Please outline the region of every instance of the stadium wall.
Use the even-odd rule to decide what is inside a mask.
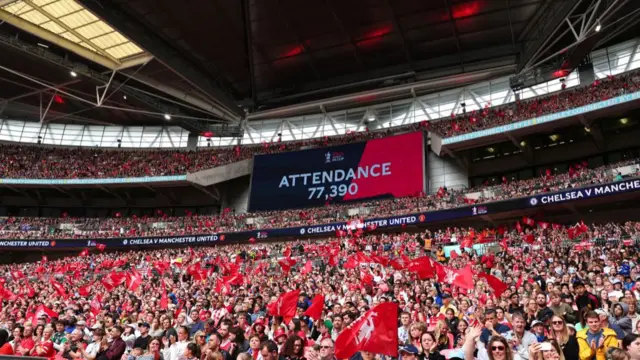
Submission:
[[[219,186],[221,194],[221,209],[229,208],[233,210],[237,213],[242,213],[247,212],[249,203],[250,185],[250,176],[242,176],[220,184]]]
[[[469,184],[469,177],[467,169],[466,169],[453,158],[449,157],[441,157],[429,149],[427,152],[427,168],[429,191],[431,193],[437,192],[440,187],[445,187],[453,189],[468,188]]]

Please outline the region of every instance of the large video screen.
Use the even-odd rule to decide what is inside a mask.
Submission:
[[[424,163],[424,141],[422,131],[345,145],[269,155],[259,155],[254,157],[249,208],[253,211],[275,210],[321,206],[325,204],[376,198],[400,197],[418,194],[425,190]]]

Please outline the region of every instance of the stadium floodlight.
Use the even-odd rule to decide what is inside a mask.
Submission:
[[[601,25],[598,21],[597,27],[596,25],[595,31],[598,32],[601,30]]]
[[[369,112],[367,117],[367,121],[370,122],[372,122],[376,120],[376,117],[374,113],[370,112]]]
[[[164,115],[164,119],[167,120],[171,120],[171,115],[167,113],[167,114]]]
[[[75,71],[71,70],[70,73],[71,76],[73,77],[77,77],[77,73]]]

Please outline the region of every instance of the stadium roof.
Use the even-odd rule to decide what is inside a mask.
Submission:
[[[447,0],[425,1],[401,0],[235,0],[193,0],[186,4],[163,0],[0,0],[0,98],[4,99],[4,116],[34,117],[42,121],[41,113],[55,93],[64,97],[65,104],[52,103],[50,111],[57,115],[43,120],[139,125],[165,123],[164,114],[170,115],[179,125],[191,130],[220,128],[213,132],[232,131],[248,113],[268,115],[268,111],[369,91],[384,91],[404,86],[411,87],[417,94],[461,86],[526,70],[562,52],[584,45],[581,52],[636,34],[630,28],[638,23],[637,4],[630,0],[599,4],[599,0]],[[601,19],[604,28],[596,38],[592,33],[577,41],[579,22],[587,23],[585,33]],[[338,106],[362,106],[382,98],[363,96],[350,97]],[[70,72],[79,74],[78,78],[69,78]],[[319,112],[321,107],[314,105],[313,111]],[[296,115],[297,109],[285,114]]]
[[[139,65],[140,58],[148,60],[148,54],[142,49],[89,11],[73,0],[20,0],[11,2],[0,8],[0,19],[42,38],[47,39],[69,50],[82,55],[87,52],[77,46],[81,46],[93,53],[86,57],[111,69],[122,68],[134,65]]]

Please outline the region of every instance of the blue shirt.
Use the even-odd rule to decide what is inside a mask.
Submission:
[[[489,340],[492,335],[492,332],[486,328],[483,328],[480,338],[480,339],[484,344],[488,343]],[[510,331],[510,328],[507,326],[499,323],[493,327],[495,331],[500,334],[504,334]]]

